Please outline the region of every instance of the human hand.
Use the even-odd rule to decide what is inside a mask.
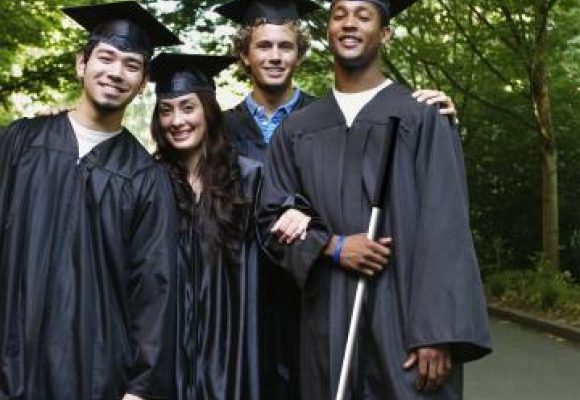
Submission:
[[[439,110],[440,114],[447,115],[453,120],[457,123],[457,112],[454,104],[451,98],[441,91],[434,90],[428,89],[421,89],[413,92],[412,97],[416,99],[419,102],[431,105],[437,103],[442,106]]]
[[[308,224],[310,223],[311,217],[295,209],[287,209],[274,224],[270,231],[274,234],[278,236],[279,243],[284,244],[292,244],[296,239],[305,240],[307,232]]]
[[[365,233],[358,234],[345,237],[343,246],[340,255],[340,265],[346,269],[356,271],[364,274],[368,276],[372,276],[376,273],[382,271],[386,265],[391,251],[388,247],[391,244],[392,238],[381,238],[376,241],[369,240]]]
[[[451,356],[447,347],[422,347],[410,352],[404,363],[404,368],[407,369],[417,366],[417,373],[416,388],[420,391],[435,391],[442,385],[451,372],[452,366]]]
[[[75,110],[75,106],[49,106],[51,107],[41,109],[41,110],[37,111],[35,115],[38,116],[54,116],[64,112],[67,112]]]

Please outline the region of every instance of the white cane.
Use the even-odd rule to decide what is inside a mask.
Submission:
[[[368,227],[367,238],[374,241],[377,239],[377,231],[382,211],[381,207],[384,203],[385,197],[389,195],[390,191],[392,173],[397,130],[399,123],[399,119],[392,117],[390,120],[390,131],[387,139],[388,145],[384,145],[381,157],[379,175],[375,187],[375,191],[372,203],[372,211]],[[336,400],[344,400],[347,386],[349,373],[352,361],[352,356],[358,330],[360,317],[366,286],[366,278],[360,277],[358,281],[357,287],[349,329],[345,351],[342,366]]]

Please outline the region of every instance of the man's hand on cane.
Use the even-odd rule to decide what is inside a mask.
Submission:
[[[359,272],[370,277],[383,270],[387,263],[391,252],[388,246],[392,243],[392,238],[380,238],[376,241],[368,240],[366,232],[348,236],[333,236],[326,248],[325,253],[333,258],[335,262],[345,269]]]

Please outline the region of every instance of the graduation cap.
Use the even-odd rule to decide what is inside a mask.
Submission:
[[[150,57],[153,53],[153,47],[166,46],[181,44],[180,39],[135,1],[124,1],[99,5],[66,7],[61,10],[91,33],[88,41],[95,40],[109,44],[122,51],[136,52]]]
[[[246,26],[253,25],[258,20],[262,19],[271,24],[282,24],[289,21],[294,21],[298,19],[302,16],[320,8],[317,4],[309,0],[233,0],[214,9],[214,11],[235,22]]]
[[[151,61],[151,71],[150,80],[156,83],[155,91],[158,98],[172,98],[199,91],[215,91],[215,86],[213,77],[226,68],[236,60],[236,57],[226,56],[169,53],[161,53]]]
[[[395,17],[418,0],[359,0],[362,1],[367,1],[375,4],[390,18]],[[334,4],[335,0],[332,1]]]

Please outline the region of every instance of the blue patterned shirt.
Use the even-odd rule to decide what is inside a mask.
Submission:
[[[252,98],[251,93],[244,99],[249,110],[261,131],[265,142],[268,144],[275,130],[281,122],[283,118],[293,111],[296,107],[300,98],[300,89],[295,89],[292,97],[288,102],[277,108],[277,109],[270,119],[264,111],[264,107],[256,103]]]

